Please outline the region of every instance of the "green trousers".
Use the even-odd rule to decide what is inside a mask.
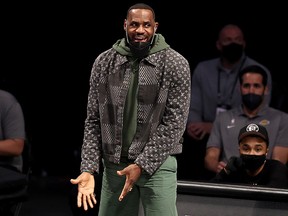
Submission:
[[[165,162],[162,165],[152,176],[144,172],[142,174],[138,180],[134,185],[132,191],[128,193],[121,202],[118,199],[124,186],[126,178],[125,176],[118,176],[116,172],[117,170],[121,170],[129,164],[127,163],[121,163],[118,165],[104,161],[104,169],[99,212],[98,216],[137,216],[139,211],[139,205],[141,200],[145,216],[178,216],[176,205],[177,191],[177,159],[173,156],[169,156]]]

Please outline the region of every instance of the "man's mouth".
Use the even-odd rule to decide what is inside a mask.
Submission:
[[[134,38],[134,42],[146,42],[147,41],[146,38]]]

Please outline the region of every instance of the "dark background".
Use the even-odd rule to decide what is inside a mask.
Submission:
[[[70,2],[64,3],[44,2],[39,3],[9,3],[2,7],[1,23],[2,59],[0,76],[1,84],[0,88],[8,90],[15,95],[21,104],[25,115],[27,135],[32,145],[34,174],[61,175],[77,175],[79,168],[79,151],[81,147],[83,134],[83,126],[86,114],[86,105],[90,72],[94,59],[103,51],[111,47],[116,40],[124,36],[123,24],[128,7],[137,1],[94,1],[90,3]],[[247,43],[246,54],[270,68],[275,86],[273,105],[287,112],[286,104],[279,106],[278,99],[279,94],[287,94],[286,78],[287,68],[287,12],[283,4],[271,2],[255,6],[248,2],[238,1],[221,1],[221,3],[180,1],[173,2],[159,1],[142,1],[151,5],[156,13],[156,19],[159,23],[158,33],[163,34],[168,44],[188,59],[192,71],[199,61],[217,56],[215,44],[218,32],[223,25],[229,23],[238,24],[244,31]]]

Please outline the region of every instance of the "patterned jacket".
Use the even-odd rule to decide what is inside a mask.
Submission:
[[[137,118],[137,127],[135,135],[128,151],[128,159],[132,159],[138,165],[148,173],[152,175],[170,155],[178,154],[182,152],[182,138],[185,128],[189,110],[191,81],[190,83],[190,70],[188,61],[181,55],[167,45],[163,36],[157,33],[156,41],[148,56],[139,62],[138,75]],[[90,80],[90,88],[88,96],[87,115],[85,122],[84,138],[81,155],[82,159],[80,171],[99,172],[99,164],[102,158],[116,164],[120,162],[122,143],[122,133],[124,108],[132,71],[131,61],[128,60],[129,52],[126,55],[120,54],[118,49],[112,48],[100,54],[96,59],[92,68]],[[117,46],[123,46],[124,39],[117,41]],[[159,48],[153,52],[154,46]]]

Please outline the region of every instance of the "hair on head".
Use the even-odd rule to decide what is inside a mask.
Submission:
[[[130,11],[130,10],[135,9],[145,9],[149,10],[153,13],[153,17],[155,20],[155,14],[154,9],[150,6],[144,3],[137,3],[135,4],[130,7],[129,8],[127,11],[127,18],[128,16],[128,15]]]
[[[242,78],[244,74],[249,73],[256,73],[262,75],[263,79],[263,81],[262,82],[265,87],[267,84],[267,74],[266,70],[262,67],[258,65],[251,65],[249,66],[248,66],[244,68],[240,71],[239,76],[240,84],[244,83],[243,82]]]

